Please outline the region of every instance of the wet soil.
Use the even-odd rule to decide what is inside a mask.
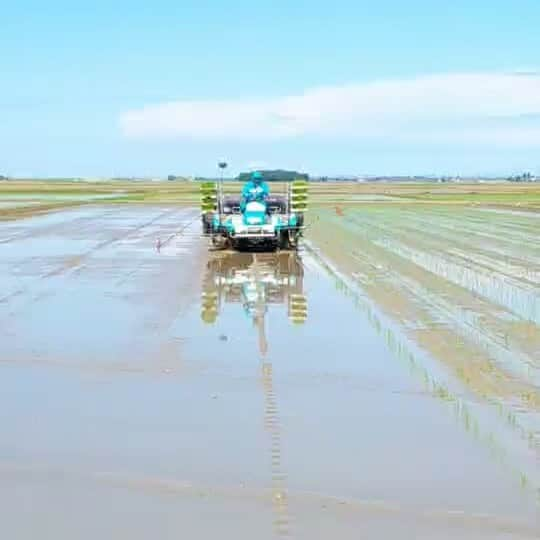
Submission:
[[[386,265],[389,260],[375,243],[368,263],[361,263],[326,244],[325,229],[314,228],[310,244],[299,252],[241,253],[208,250],[195,209],[173,207],[86,207],[0,225],[0,535],[10,539],[132,538],[360,538],[537,538],[538,524],[535,379],[524,376],[519,363],[503,365],[504,356],[464,335],[458,346],[459,324],[433,324],[434,295],[413,297],[411,280],[418,279],[427,287],[436,285],[417,270],[397,265],[390,280],[359,273],[370,264]],[[520,303],[498,306],[511,312],[509,341],[534,368],[536,357],[525,345],[523,325],[536,334],[532,321],[520,318]],[[408,277],[409,288],[396,293],[396,276]],[[486,325],[493,333],[501,322],[497,310]]]

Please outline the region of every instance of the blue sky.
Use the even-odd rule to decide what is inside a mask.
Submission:
[[[23,1],[3,5],[0,49],[0,174],[48,176],[63,175],[99,176],[122,175],[212,174],[218,158],[228,159],[234,172],[253,166],[301,168],[316,174],[510,173],[527,169],[540,172],[540,31],[540,1],[460,0],[447,3],[422,0],[339,1],[207,2],[197,1],[111,2]]]

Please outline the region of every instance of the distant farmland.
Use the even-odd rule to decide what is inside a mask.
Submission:
[[[96,203],[105,204],[165,204],[198,205],[200,185],[196,182],[135,182],[125,181],[91,182],[69,181],[12,180],[0,182],[0,214],[3,219],[17,218],[79,205]],[[475,205],[493,207],[507,207],[533,211],[540,211],[540,184],[492,183],[459,184],[375,183],[363,183],[349,182],[323,183],[315,182],[310,185],[310,205],[351,205],[367,203],[412,204]],[[240,189],[240,182],[224,182],[225,193],[237,193]],[[269,185],[274,193],[285,192],[284,183],[274,182]]]

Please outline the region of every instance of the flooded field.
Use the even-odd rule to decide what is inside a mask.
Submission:
[[[292,538],[517,539],[538,537],[540,500],[540,221],[535,214],[510,210],[383,205],[375,197],[369,205],[313,211],[307,242],[299,252],[243,253],[210,250],[201,235],[198,210],[173,206],[88,206],[0,224],[0,529],[2,537],[15,539],[176,538]]]

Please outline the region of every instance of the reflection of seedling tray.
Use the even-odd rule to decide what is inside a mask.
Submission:
[[[213,257],[209,260],[205,280],[205,284],[201,293],[201,317],[207,324],[213,324],[219,315],[220,309],[223,303],[239,304],[253,308],[252,301],[243,298],[243,287],[251,285],[262,289],[259,291],[265,313],[269,305],[282,305],[290,322],[294,324],[302,324],[306,321],[308,314],[307,298],[303,291],[303,267],[299,256],[294,252],[282,253],[267,255],[262,261],[259,257],[241,253],[231,253],[224,257]],[[258,305],[256,309],[261,309],[262,305]]]

